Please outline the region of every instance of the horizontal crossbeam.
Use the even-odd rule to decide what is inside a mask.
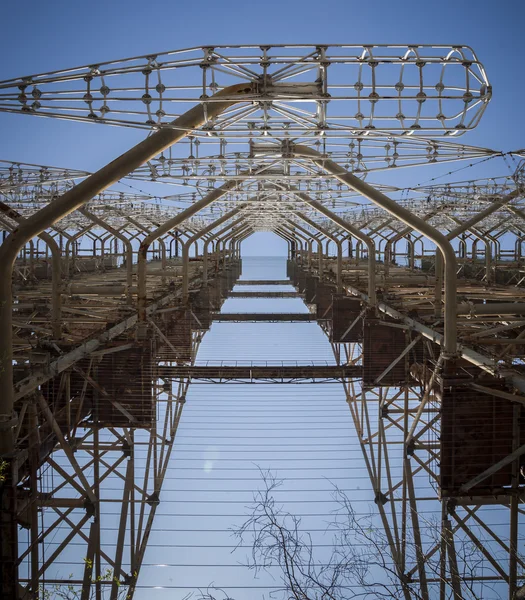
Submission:
[[[158,376],[163,379],[171,379],[186,378],[192,380],[199,380],[213,383],[230,382],[247,382],[264,381],[272,383],[297,383],[302,381],[313,383],[331,382],[345,379],[362,377],[362,368],[358,366],[318,365],[248,365],[244,366],[214,365],[197,366],[179,365],[159,366],[157,372]]]
[[[236,286],[240,286],[271,285],[294,285],[290,280],[237,280],[235,283]]]
[[[226,322],[314,322],[317,320],[315,314],[309,313],[222,313],[213,315],[213,321]]]
[[[256,291],[231,291],[228,293],[228,297],[235,298],[299,298],[303,296],[297,292],[293,291],[288,292],[288,291],[281,292],[277,291],[256,292]]]

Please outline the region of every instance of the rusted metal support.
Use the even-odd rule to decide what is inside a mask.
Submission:
[[[145,322],[146,318],[146,270],[147,254],[149,246],[158,238],[178,226],[204,208],[208,206],[228,193],[237,187],[238,183],[235,179],[226,182],[223,186],[212,191],[203,198],[193,204],[185,210],[166,222],[151,233],[141,242],[138,255],[138,309],[139,321]]]
[[[316,315],[309,313],[215,313],[212,318],[213,321],[224,322],[293,322],[313,322],[317,321]],[[241,284],[238,281],[236,285]]]
[[[301,248],[299,254],[302,264],[305,264],[305,254],[306,256],[306,263],[310,269],[311,265],[311,257],[312,255],[311,250],[312,238],[303,234],[296,227],[296,223],[294,223],[292,228],[289,223],[281,222],[277,231],[284,235],[288,235],[292,239],[300,240]]]
[[[72,257],[73,267],[75,263],[76,252],[74,243],[76,240],[89,232],[92,226],[88,226],[81,229],[76,234],[70,235],[67,232],[63,231],[63,235],[67,237],[67,241],[65,247],[64,255],[65,261],[65,273],[68,278],[71,276],[70,268],[71,266],[70,253]]]
[[[251,381],[260,380],[272,381],[303,380],[336,380],[344,378],[361,378],[362,370],[361,366],[340,365],[331,365],[327,366],[319,365],[288,365],[284,364],[266,365],[253,365],[249,364],[245,366],[239,365],[233,366],[225,364],[214,366],[197,366],[181,365],[173,366],[169,365],[159,366],[158,376],[165,379],[185,377],[195,380],[224,381],[247,380]]]
[[[319,277],[322,277],[323,271],[323,254],[322,241],[320,237],[320,230],[317,231],[317,233],[313,233],[300,225],[291,219],[285,219],[285,222],[289,224],[296,234],[298,229],[305,237],[308,241],[314,240],[317,242],[319,255],[318,261],[319,259],[318,271]]]
[[[235,216],[247,206],[247,203],[242,203],[236,208],[230,211],[201,230],[196,233],[185,242],[182,245],[182,256],[183,260],[182,271],[182,294],[183,302],[188,301],[189,275],[189,250],[192,244],[205,235]]]
[[[218,239],[222,234],[235,227],[244,220],[240,218],[220,230],[212,235],[212,236],[205,240],[203,248],[203,283],[207,283],[208,279],[208,261],[209,251],[208,253],[209,244],[213,242],[214,239]]]
[[[389,273],[389,268],[392,261],[392,248],[399,240],[408,235],[415,229],[409,226],[404,229],[392,237],[387,239],[385,246],[384,255],[384,267],[385,279]],[[437,211],[433,211],[421,218],[426,221],[435,216],[436,212]]]
[[[446,235],[446,238],[449,243],[453,239],[462,233],[467,231],[487,217],[497,211],[522,194],[524,191],[519,188],[501,198],[497,199],[488,207],[460,225]],[[435,259],[435,293],[436,297],[435,301],[436,317],[441,311],[441,302],[443,283],[443,255],[437,251]],[[449,301],[447,295],[447,291],[445,288],[445,302],[446,308]],[[445,286],[447,285],[446,280],[447,275],[445,273]],[[447,268],[445,258],[445,269]]]
[[[318,229],[322,235],[334,242],[337,248],[337,263],[336,276],[337,292],[342,293],[342,241],[324,227],[322,227],[304,215],[299,210],[295,214],[306,223],[313,227]]]
[[[116,238],[121,240],[126,250],[126,292],[128,303],[132,303],[133,268],[133,250],[132,245],[128,238],[119,231],[109,225],[102,219],[85,208],[84,206],[79,211],[95,223],[110,233]]]
[[[251,82],[227,87],[217,93],[207,102],[194,107],[171,123],[171,127],[162,128],[80,183],[30,217],[16,230],[6,238],[0,247],[0,422],[10,422],[13,415],[14,404],[12,350],[12,298],[11,279],[14,262],[19,251],[27,242],[62,218],[66,216],[152,158],[175,143],[200,126],[229,107],[242,101],[252,90]],[[13,450],[13,436],[11,428],[0,439],[0,455]]]
[[[252,228],[249,224],[244,222],[244,219],[240,219],[240,225],[232,229],[227,230],[225,234],[215,240],[218,245],[223,244],[223,252],[226,252],[226,245],[230,243],[231,240],[238,238],[244,234],[249,232],[250,234],[253,232]]]
[[[229,258],[235,260],[236,256],[235,248],[236,244],[250,236],[253,232],[251,225],[247,224],[244,226],[241,224],[236,230],[232,230],[231,235],[224,240],[225,246],[228,242],[230,249]]]
[[[472,225],[467,231],[479,241],[485,245],[485,278],[487,283],[490,284],[492,283],[491,269],[492,261],[492,248],[489,236],[484,235],[483,233],[479,231]],[[457,226],[461,226],[462,224],[460,220],[452,216],[446,215]]]
[[[273,232],[284,241],[287,243],[288,249],[288,257],[289,259],[293,259],[295,258],[293,250],[294,246],[295,240],[276,229],[274,229]]]
[[[251,228],[244,233],[241,234],[237,239],[237,243],[239,247],[239,258],[240,256],[240,246],[242,242],[253,234],[253,230]]]
[[[468,315],[472,316],[481,315],[521,315],[525,314],[525,303],[502,302],[498,303],[479,304],[469,303],[463,303],[457,306],[457,315]]]
[[[161,262],[161,271],[162,275],[161,284],[164,285],[166,284],[166,278],[165,274],[167,267],[167,256],[166,245],[161,235],[156,238],[161,250],[160,254]],[[146,237],[153,233],[150,229],[145,226],[132,217],[126,216],[127,220],[130,222],[146,234]],[[146,259],[147,257],[147,250],[146,252]]]
[[[428,238],[438,246],[445,259],[445,333],[444,350],[447,356],[455,356],[457,342],[456,305],[456,257],[453,247],[443,234],[378,190],[345,170],[338,164],[310,148],[298,145],[291,148],[293,155],[308,158],[318,166],[352,189],[358,192],[400,220]]]
[[[51,274],[52,295],[51,302],[51,323],[53,335],[56,339],[61,339],[61,312],[62,300],[61,296],[62,276],[62,261],[60,248],[52,235],[45,231],[43,231],[37,236],[45,242],[51,253],[51,265],[52,269]],[[18,212],[2,202],[0,202],[0,211],[9,218],[17,222],[22,222],[23,218]]]
[[[319,202],[311,198],[307,195],[301,192],[294,192],[301,200],[321,214],[325,216],[343,230],[360,240],[368,247],[368,266],[369,270],[368,277],[368,295],[372,306],[376,305],[376,267],[375,244],[371,237],[365,234],[360,230],[345,221],[340,217],[331,211]]]

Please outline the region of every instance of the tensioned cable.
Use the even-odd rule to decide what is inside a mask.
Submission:
[[[284,508],[337,505],[332,499],[308,499],[309,494],[333,493],[325,488],[327,480],[341,483],[350,498],[358,486],[360,494],[368,494],[368,498],[354,498],[353,502],[361,509],[373,505],[374,494],[360,453],[361,445],[356,435],[342,385],[330,384],[325,387],[309,384],[300,388],[292,385],[257,386],[212,384],[209,388],[190,386],[171,461],[164,479],[166,485],[160,495],[161,502],[151,531],[152,545],[148,547],[144,561],[148,568],[158,566],[160,561],[148,559],[148,550],[171,533],[177,533],[172,548],[192,548],[192,537],[197,534],[229,534],[232,519],[247,519],[247,514],[208,513],[205,509],[214,505],[238,507],[251,505],[252,501],[243,498],[252,490],[239,489],[254,481],[261,487],[261,476],[253,476],[257,456],[265,457],[264,466],[277,465],[276,477],[290,483],[302,481],[301,490],[283,489],[276,491],[276,499]],[[231,360],[253,360],[260,357],[270,360],[311,360],[313,356],[321,360],[334,360],[330,346],[317,325],[301,329],[302,324],[275,327],[264,324],[235,324],[217,323],[206,335],[200,349],[199,360],[223,358],[226,354]],[[331,532],[323,522],[334,517],[334,513],[298,512],[298,516],[308,519],[301,531],[316,533]],[[135,467],[140,485],[145,466],[147,440],[139,441],[146,432],[136,431]],[[230,457],[211,458],[214,464],[208,475],[203,473],[202,467],[209,446],[222,448]],[[414,486],[421,500],[431,492],[426,472],[415,476]],[[110,538],[117,530],[116,513],[109,510],[104,515],[113,521],[111,526],[102,524],[101,531]],[[199,566],[198,584],[204,589],[209,583],[207,568],[215,568],[208,564]],[[182,576],[185,565],[175,563],[167,568],[173,580]],[[114,473],[106,479],[105,492],[122,490],[114,483],[120,478]],[[373,408],[374,399],[368,401],[371,421],[378,421],[378,398],[377,407]],[[497,520],[498,507],[487,511],[486,525]],[[171,483],[179,483],[200,486],[194,489],[170,489]],[[321,448],[330,448],[331,457],[314,457]],[[218,567],[222,564],[220,551],[213,560],[213,553],[208,561]],[[402,467],[401,460],[392,458],[389,465],[394,471]],[[292,449],[303,454],[301,458],[279,455]],[[437,511],[428,505],[419,514],[433,516]],[[221,550],[225,544],[218,539],[207,548]],[[102,497],[103,506],[114,507],[116,502]],[[215,482],[222,489],[206,489],[206,482]],[[401,441],[401,432],[392,428],[393,439]],[[233,465],[252,462],[253,468],[240,468]],[[305,495],[302,500],[292,500],[294,492]],[[314,406],[318,411],[311,418],[302,411],[313,411]],[[177,451],[191,452],[193,457],[177,455]],[[322,491],[305,482],[323,484]],[[200,529],[211,520],[216,527]],[[163,587],[142,585],[143,590]],[[68,528],[60,525],[57,529],[63,534]],[[371,513],[361,511],[356,514],[368,517]],[[297,333],[295,340],[287,339],[293,332]],[[422,531],[429,530],[430,525],[422,524]],[[309,331],[319,334],[310,340]],[[107,451],[118,455],[119,449]],[[203,453],[202,458],[195,458],[196,453]],[[181,508],[195,511],[186,514]],[[214,471],[225,476],[212,476]],[[192,591],[196,587],[180,587]],[[248,271],[246,278],[255,278]]]

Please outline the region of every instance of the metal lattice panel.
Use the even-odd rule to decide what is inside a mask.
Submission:
[[[239,139],[254,135],[304,137],[323,135],[336,138],[376,129],[416,134],[430,130],[436,135],[456,135],[476,126],[491,95],[491,89],[483,67],[469,46],[402,46],[366,45],[292,46],[278,45],[273,46],[236,46],[192,48],[17,78],[0,83],[0,109],[5,111],[145,128],[166,126],[189,107],[199,102],[213,102],[212,95],[231,84],[245,81],[253,85],[252,91],[243,102],[205,125],[200,135],[223,135]]]

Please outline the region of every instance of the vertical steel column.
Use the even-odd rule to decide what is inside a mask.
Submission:
[[[399,240],[411,233],[415,229],[410,226],[403,229],[403,230],[387,240],[385,247],[384,256],[384,268],[385,280],[389,273],[389,268],[392,258],[392,245],[396,243]],[[436,211],[433,211],[421,218],[425,221],[433,217],[436,213]]]
[[[444,350],[448,356],[454,356],[457,351],[456,294],[456,258],[454,250],[450,242],[443,234],[375,188],[348,172],[335,162],[323,157],[319,152],[304,146],[294,146],[293,153],[297,156],[309,158],[318,166],[352,189],[358,192],[391,214],[427,237],[439,247],[445,259],[445,299]]]
[[[322,242],[319,231],[315,234],[309,231],[297,223],[290,219],[285,219],[286,222],[290,224],[293,228],[297,229],[303,233],[307,238],[315,239],[318,245],[319,253],[322,257]],[[321,257],[319,260],[319,266],[318,270],[320,279],[322,278],[323,272],[323,263]]]
[[[478,231],[472,226],[468,231],[478,240],[484,244],[485,248],[485,273],[486,283],[491,284],[492,278],[491,274],[492,258],[492,247],[489,238],[483,235],[483,233]],[[447,215],[450,220],[457,225],[461,225],[461,221],[453,216]]]
[[[336,277],[337,289],[338,293],[342,293],[342,241],[340,240],[326,229],[322,227],[304,215],[298,210],[295,214],[304,221],[312,227],[316,228],[327,238],[335,243],[337,248],[337,268]]]
[[[236,180],[229,180],[221,187],[213,190],[203,198],[169,220],[152,232],[141,242],[138,255],[138,305],[139,321],[145,322],[146,318],[146,305],[147,301],[146,292],[146,265],[148,248],[158,238],[176,227],[198,212],[237,187],[238,183]]]
[[[65,274],[68,279],[71,275],[70,270],[70,258],[69,260],[70,248],[72,257],[76,256],[76,251],[74,243],[80,237],[90,231],[91,225],[80,230],[75,234],[71,235],[64,231],[62,232],[67,238],[65,246],[64,254],[65,262]],[[75,264],[73,257],[73,265]]]
[[[294,248],[297,243],[299,244],[299,250],[294,253],[292,252],[293,255],[289,257],[294,260],[296,259],[301,260],[301,255],[303,248],[302,240],[298,237],[295,237],[289,232],[284,231],[277,226],[276,225],[272,231],[288,243],[291,249]]]
[[[448,243],[457,236],[464,232],[498,210],[502,207],[521,195],[524,190],[517,189],[500,199],[496,200],[486,209],[482,211],[447,234],[446,239]],[[443,255],[437,251],[435,259],[435,275],[436,281],[435,285],[436,307],[436,311],[441,312],[441,302],[443,282]],[[447,291],[445,288],[445,302],[447,305]],[[445,286],[447,285],[446,280],[447,275],[445,273]],[[445,258],[445,270],[447,268]],[[447,314],[445,309],[445,316]]]
[[[376,267],[375,244],[373,239],[345,221],[340,217],[331,211],[319,202],[302,193],[295,193],[301,200],[321,214],[325,216],[349,234],[354,236],[366,244],[368,249],[368,265],[369,269],[368,282],[368,291],[369,301],[372,306],[376,306]]]
[[[309,268],[311,265],[311,255],[309,251],[311,247],[311,239],[298,231],[295,227],[296,224],[294,222],[294,229],[290,228],[282,221],[279,228],[284,228],[284,233],[288,233],[287,234],[298,239],[301,244],[300,258],[303,265],[305,262],[305,256],[308,249],[307,264]]]
[[[133,249],[130,240],[123,234],[106,223],[99,217],[90,212],[85,207],[80,209],[80,212],[95,223],[110,233],[117,239],[121,240],[126,250],[126,294],[128,303],[131,303],[132,299],[132,292],[131,290],[133,282]]]
[[[207,283],[208,277],[208,249],[209,245],[213,240],[217,238],[230,229],[231,229],[240,223],[243,219],[241,218],[223,228],[214,234],[204,242],[203,253],[203,283]]]
[[[43,231],[37,236],[45,242],[51,253],[51,265],[52,269],[51,276],[52,283],[51,314],[51,322],[53,335],[56,339],[60,339],[62,334],[61,327],[61,314],[62,300],[61,296],[62,274],[62,261],[60,248],[54,238],[47,231]],[[19,213],[4,203],[0,201],[0,211],[8,217],[17,222],[22,222],[23,218]]]
[[[239,213],[242,209],[246,207],[247,203],[239,204],[239,207],[230,211],[203,229],[197,232],[184,243],[182,245],[182,255],[183,259],[182,272],[182,294],[183,302],[188,301],[189,273],[189,250],[192,244],[205,235],[210,232],[216,227],[224,223]]]
[[[194,107],[171,123],[171,127],[162,128],[80,183],[27,219],[16,231],[9,235],[0,247],[0,422],[6,423],[12,420],[14,406],[12,351],[12,294],[11,281],[14,262],[19,251],[28,241],[62,218],[66,216],[152,158],[231,106],[240,102],[252,91],[251,82],[226,87],[214,95],[209,101]],[[4,435],[0,436],[0,454],[10,452],[13,448],[12,427]]]

